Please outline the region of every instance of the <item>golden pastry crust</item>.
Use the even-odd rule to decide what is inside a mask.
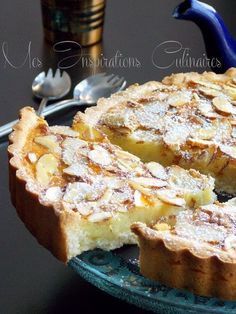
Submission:
[[[64,262],[67,260],[66,241],[63,228],[67,221],[66,215],[59,213],[57,209],[51,204],[46,205],[40,204],[38,191],[33,191],[33,187],[29,186],[27,181],[32,179],[31,178],[25,169],[21,156],[21,152],[31,132],[34,131],[37,126],[44,123],[44,121],[36,116],[32,108],[26,107],[20,111],[20,122],[14,126],[13,131],[9,138],[10,144],[8,149],[9,157],[9,183],[12,202],[16,209],[19,216],[31,233],[35,236],[39,243],[47,248],[59,259]]]
[[[142,223],[136,223],[131,227],[134,233],[138,236],[140,249],[140,263],[141,273],[148,278],[156,280],[175,288],[187,289],[197,294],[204,296],[213,296],[227,300],[236,300],[236,245],[235,226],[236,220],[235,205],[225,204],[215,204],[204,206],[195,212],[182,212],[176,217],[170,216],[168,221],[162,219],[156,224],[149,227]]]

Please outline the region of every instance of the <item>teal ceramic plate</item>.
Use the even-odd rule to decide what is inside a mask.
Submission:
[[[70,261],[68,265],[84,278],[91,283],[102,290],[116,297],[126,301],[144,309],[159,313],[167,314],[198,313],[230,314],[232,313],[236,314],[236,302],[224,302],[215,298],[209,298],[197,296],[187,291],[172,289],[153,281],[146,279],[139,273],[138,260],[138,250],[136,246],[128,246],[121,249],[110,252],[99,250],[88,251]]]

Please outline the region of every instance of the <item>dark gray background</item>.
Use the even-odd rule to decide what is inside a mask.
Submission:
[[[9,198],[8,185],[7,156],[6,152],[7,142],[0,144],[0,247],[1,251],[0,264],[0,313],[73,313],[111,313],[115,310],[130,313],[147,313],[107,295],[87,283],[65,266],[54,258],[48,251],[41,247],[26,229],[17,216]],[[136,57],[141,63],[141,67],[98,69],[94,70],[113,72],[125,76],[129,84],[135,82],[143,82],[148,80],[159,79],[172,72],[185,71],[191,71],[195,68],[178,69],[174,66],[165,70],[156,69],[151,61],[152,50],[160,43],[169,40],[176,40],[181,42],[183,46],[191,49],[191,55],[197,58],[201,58],[204,51],[204,45],[200,31],[194,24],[187,22],[174,20],[171,16],[172,9],[180,2],[176,0],[126,0],[114,1],[109,0],[107,5],[105,29],[103,43],[83,52],[91,54],[94,49],[101,50],[106,57],[111,58],[118,50],[126,57]],[[0,18],[0,125],[15,118],[19,109],[25,105],[37,106],[37,101],[31,96],[31,84],[34,76],[42,70],[51,67],[55,68],[57,63],[62,57],[55,54],[51,46],[44,42],[41,21],[40,1],[31,0],[1,0]],[[207,3],[214,5],[223,16],[232,33],[236,38],[236,0],[208,0]],[[13,68],[6,63],[2,51],[2,45],[6,41],[8,45],[8,55],[13,65],[20,65],[25,57],[29,43],[31,41],[31,56],[39,58],[43,64],[42,68],[34,68],[26,64],[20,68]],[[78,64],[67,71],[72,77],[74,85],[81,79],[92,73],[93,69],[83,68]],[[72,110],[50,120],[50,122],[69,123],[76,110]],[[206,70],[202,67],[199,71]]]

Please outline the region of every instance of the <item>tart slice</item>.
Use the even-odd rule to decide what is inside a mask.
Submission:
[[[187,289],[197,294],[205,296],[213,296],[229,300],[236,300],[236,201],[234,199],[225,204],[217,203],[200,207],[194,211],[190,210],[183,211],[178,214],[160,218],[156,223],[149,226],[142,223],[135,223],[132,227],[133,232],[138,235],[140,248],[140,261],[141,273],[147,277],[161,282],[172,287]]]
[[[152,162],[145,164],[141,162],[139,158],[110,143],[101,133],[87,125],[80,125],[80,131],[64,126],[55,126],[49,127],[45,120],[37,116],[32,108],[26,107],[20,112],[20,120],[10,137],[11,144],[8,149],[10,158],[10,188],[12,200],[20,217],[34,236],[57,257],[64,262],[84,251],[96,248],[108,250],[127,244],[136,242],[136,238],[130,229],[130,225],[137,220],[149,224],[164,215],[174,214],[186,208],[193,208],[200,205],[211,203],[215,200],[214,187],[214,180],[194,170],[187,171],[177,166],[165,168],[158,163]]]
[[[198,73],[177,74],[164,79],[163,83],[157,82],[149,82],[142,85],[133,85],[126,90],[115,94],[107,99],[101,99],[96,107],[88,108],[85,115],[78,113],[74,121],[74,127],[79,129],[81,123],[90,125],[106,133],[111,142],[138,156],[144,161],[155,161],[160,163],[164,166],[175,164],[187,169],[194,168],[203,173],[212,175],[216,180],[216,190],[233,194],[236,193],[236,69],[230,69],[223,76],[212,73],[196,74]]]

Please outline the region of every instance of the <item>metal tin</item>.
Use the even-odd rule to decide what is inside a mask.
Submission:
[[[102,39],[103,28],[105,12],[105,0],[41,0],[42,13],[45,39],[51,43],[66,40],[72,40],[77,42],[83,46],[88,46],[98,42]]]

